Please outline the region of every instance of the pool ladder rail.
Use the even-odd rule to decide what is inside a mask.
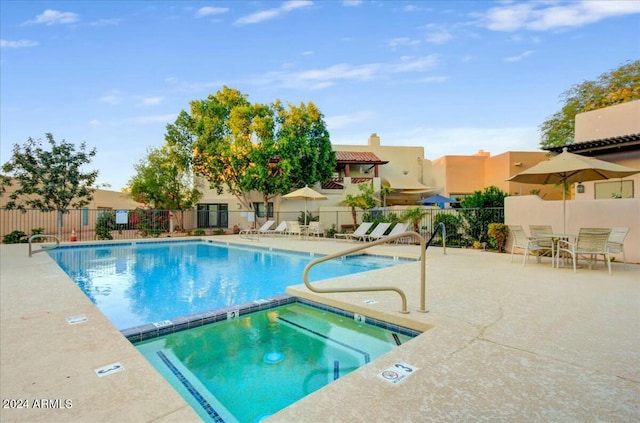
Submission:
[[[40,234],[36,234],[29,237],[28,241],[28,245],[29,257],[32,257],[32,255],[40,252],[44,252],[58,247],[60,245],[60,241],[59,237],[54,235]],[[38,238],[51,238],[55,240],[55,245],[49,246],[41,245],[41,249],[33,251],[32,248],[33,240]]]
[[[388,286],[351,288],[318,288],[311,285],[308,278],[308,274],[311,268],[317,264],[361,251],[370,247],[386,243],[406,237],[410,237],[419,240],[421,252],[421,267],[420,304],[420,308],[416,311],[425,313],[429,311],[425,309],[426,295],[426,255],[427,241],[421,235],[416,232],[410,231],[366,243],[350,249],[318,258],[308,263],[303,272],[303,281],[307,288],[313,292],[320,293],[354,292],[393,291],[399,294],[402,300],[402,309],[399,313],[408,314],[406,294],[400,288]],[[446,247],[444,243],[445,236],[443,235],[443,251],[446,255]],[[443,232],[445,228],[439,228]],[[433,237],[433,235],[429,241],[430,244]]]

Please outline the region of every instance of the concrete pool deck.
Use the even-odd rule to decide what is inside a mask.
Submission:
[[[520,255],[510,264],[508,254],[449,248],[444,256],[441,248],[431,247],[427,253],[426,313],[419,312],[419,262],[369,272],[365,277],[343,277],[318,283],[326,286],[396,285],[407,292],[410,314],[400,314],[400,297],[394,292],[315,294],[302,285],[290,287],[287,293],[411,327],[433,327],[418,337],[272,416],[268,422],[423,421],[493,421],[562,422],[589,421],[625,422],[640,421],[640,265],[614,264],[611,277],[601,263],[595,270],[553,269],[547,260],[522,267]],[[200,420],[196,414],[45,253],[28,257],[26,245],[0,245],[0,394],[3,401],[0,422],[51,421],[187,422]],[[229,235],[206,239],[320,253],[331,253],[353,247],[353,243],[329,240],[308,241],[273,237],[252,241]],[[378,376],[399,361],[418,368],[395,386]],[[370,248],[370,253],[417,257],[419,246],[387,245]],[[85,314],[88,322],[70,325],[65,318]],[[109,371],[114,363],[122,364],[124,371]],[[105,367],[104,377],[98,377],[96,370]]]

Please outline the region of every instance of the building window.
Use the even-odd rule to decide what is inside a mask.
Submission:
[[[594,199],[600,199],[625,198],[634,198],[634,189],[633,180],[620,180],[618,181],[596,182],[595,186]]]
[[[265,210],[264,203],[262,202],[253,202],[253,207],[256,213],[256,217],[263,218],[265,217]],[[273,202],[269,202],[268,204],[267,211],[268,217],[273,217],[274,215]]]
[[[228,204],[197,204],[197,220],[198,228],[228,228]]]

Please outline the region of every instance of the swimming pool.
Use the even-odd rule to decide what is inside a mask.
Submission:
[[[173,241],[169,242],[143,242],[62,247],[47,252],[119,330],[125,329],[243,303],[269,298],[284,293],[287,286],[302,283],[301,275],[306,264],[316,257],[307,253],[297,253],[200,241]],[[358,255],[321,264],[310,270],[310,280],[314,281],[352,274],[395,265],[403,261],[381,256]]]
[[[179,332],[136,344],[137,348],[199,414],[204,420],[220,422],[257,422],[345,375],[419,334],[415,331],[374,321],[375,325],[363,322],[362,316],[309,302],[292,300],[290,304],[244,315],[225,321]]]

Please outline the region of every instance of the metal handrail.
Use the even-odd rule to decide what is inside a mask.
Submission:
[[[431,245],[432,241],[437,234],[440,229],[442,240],[443,252],[446,256],[446,228],[444,223],[442,222],[441,222],[436,225],[436,229],[434,231],[426,244],[426,245],[425,249],[429,247]]]
[[[40,252],[42,252],[53,249],[59,246],[60,242],[60,240],[57,236],[53,235],[41,234],[37,234],[30,236],[28,240],[29,248],[29,257],[32,257],[33,254]],[[55,239],[56,243],[55,245],[51,246],[41,246],[41,250],[32,251],[32,241],[37,238],[51,238]]]
[[[309,290],[318,293],[359,292],[384,291],[393,291],[398,293],[402,300],[402,309],[400,313],[406,314],[410,312],[407,309],[407,301],[405,293],[400,288],[384,286],[380,287],[340,288],[325,288],[325,289],[313,287],[308,280],[308,274],[311,268],[317,264],[354,253],[371,247],[409,236],[414,238],[419,239],[421,252],[421,295],[419,312],[428,312],[425,308],[426,277],[426,241],[420,234],[412,231],[390,236],[374,241],[343,251],[318,258],[310,262],[305,268],[303,272],[303,279],[306,286]]]

